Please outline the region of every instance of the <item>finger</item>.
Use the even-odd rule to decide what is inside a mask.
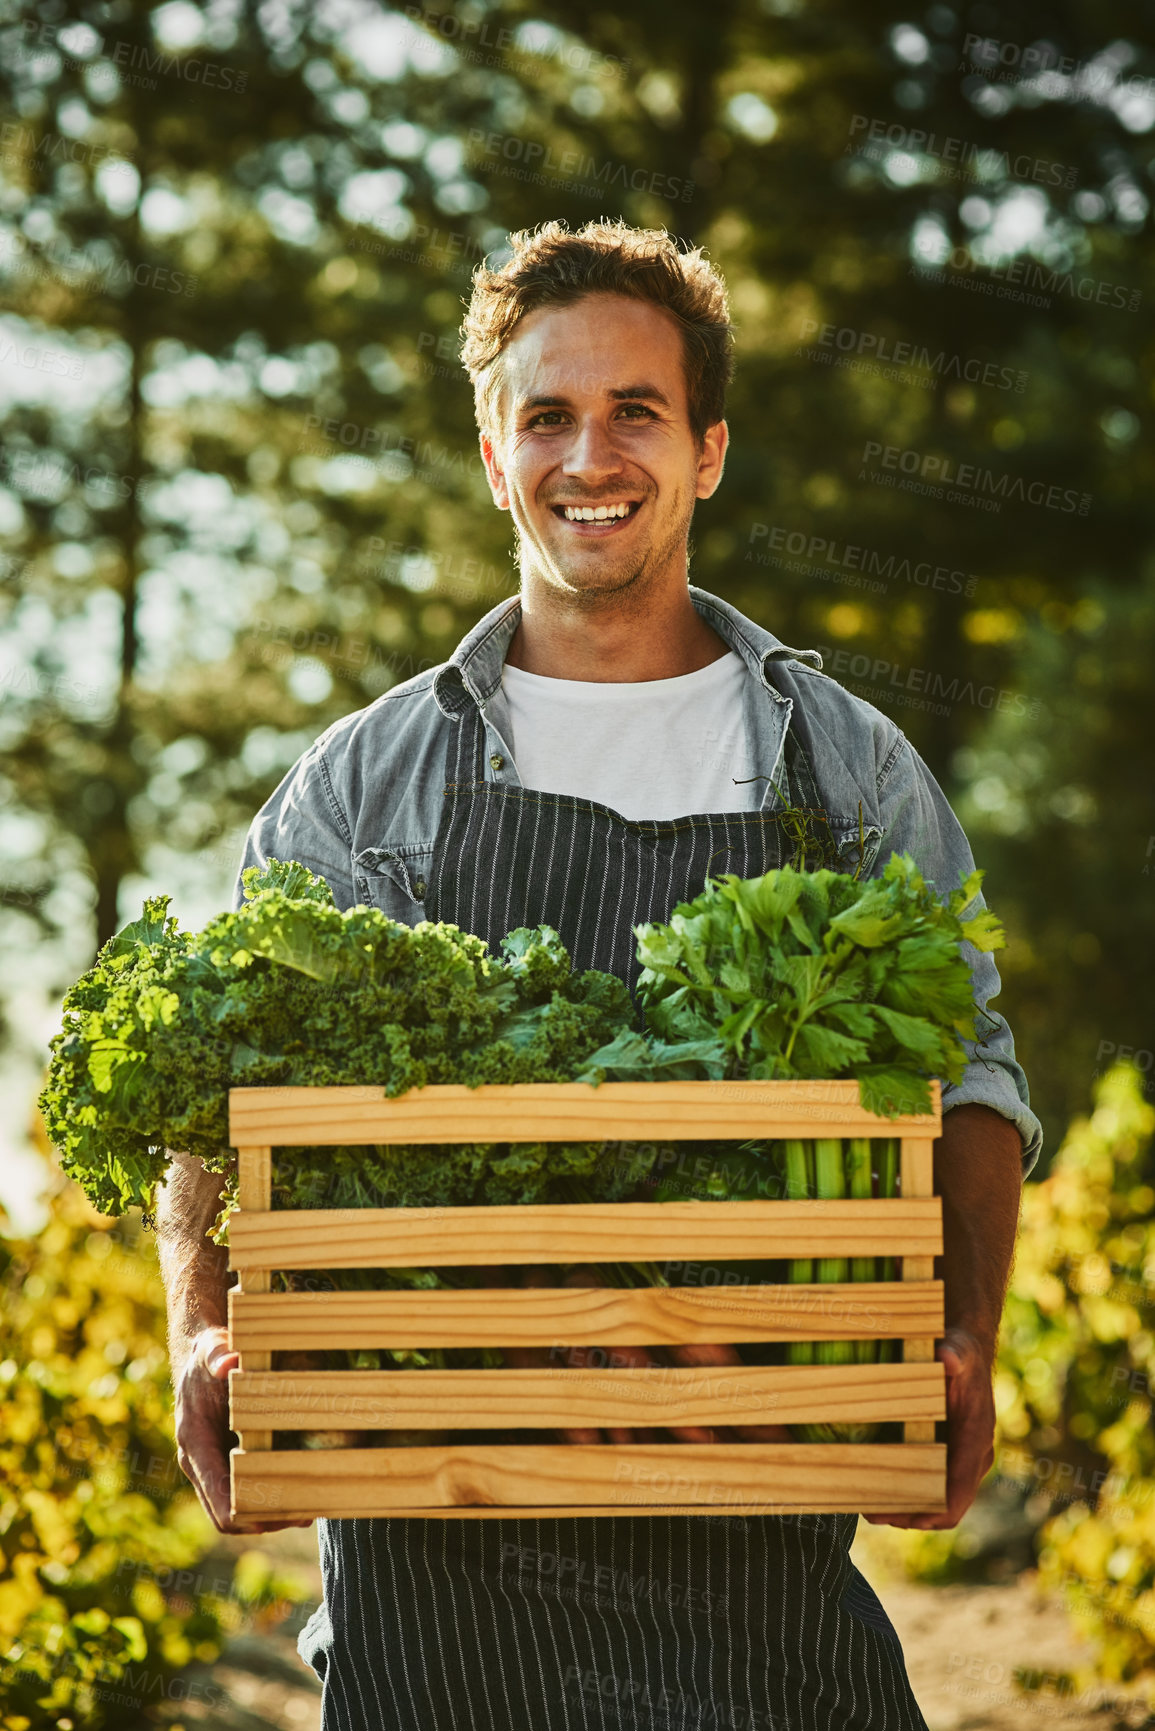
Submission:
[[[182,1462],[182,1469],[191,1480],[216,1527],[224,1534],[237,1534],[278,1531],[285,1527],[310,1527],[313,1518],[264,1520],[251,1516],[233,1516],[231,1508],[231,1477],[227,1460],[209,1427],[203,1427],[195,1441],[193,1453],[186,1449],[187,1463]]]
[[[231,1515],[228,1472],[223,1453],[208,1426],[197,1425],[182,1438],[178,1455],[178,1462],[198,1493],[201,1501],[220,1532],[230,1531]]]

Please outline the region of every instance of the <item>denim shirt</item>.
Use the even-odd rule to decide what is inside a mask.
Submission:
[[[522,613],[515,596],[498,604],[469,632],[448,661],[419,675],[330,726],[289,771],[252,821],[240,870],[275,859],[299,861],[328,881],[338,908],[367,903],[408,926],[419,923],[439,826],[452,730],[467,706],[475,703],[484,721],[486,779],[519,788],[502,677],[506,652]],[[909,853],[941,896],[955,889],[974,864],[966,836],[930,771],[892,720],[824,675],[817,650],[793,650],[720,599],[691,586],[693,606],[746,665],[745,712],[749,740],[768,777],[779,779],[785,739],[795,705],[804,719],[808,755],[837,843],[857,855],[864,841],[863,876],[878,875],[892,852]],[[1007,1022],[986,1007],[1001,987],[994,959],[967,946],[982,1046],[967,1042],[970,1060],[960,1085],[943,1084],[943,1111],[965,1103],[985,1104],[1015,1124],[1021,1134],[1023,1177],[1034,1168],[1043,1142]],[[779,797],[767,779],[762,807],[772,810]],[[238,873],[233,906],[244,899]]]

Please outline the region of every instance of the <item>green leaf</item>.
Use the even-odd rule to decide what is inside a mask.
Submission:
[[[928,1113],[932,1107],[927,1079],[906,1069],[894,1065],[869,1067],[858,1070],[859,1098],[863,1108],[883,1117],[890,1118],[911,1114]]]

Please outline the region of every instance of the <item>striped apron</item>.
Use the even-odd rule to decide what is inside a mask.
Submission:
[[[319,1522],[324,1601],[300,1635],[299,1652],[323,1680],[322,1731],[734,1731],[928,1731],[909,1684],[899,1639],[875,1594],[849,1559],[858,1516],[623,1515],[610,1517],[456,1519],[345,1519]],[[549,923],[559,931],[578,969],[601,968],[637,984],[634,924],[667,917],[677,902],[700,892],[710,872],[758,875],[791,859],[795,847],[774,809],[636,822],[588,800],[486,782],[483,723],[475,705],[463,710],[449,754],[449,780],[425,902],[426,918],[454,922],[493,946],[516,926]],[[791,720],[779,792],[814,814],[816,830],[830,839],[804,747]]]

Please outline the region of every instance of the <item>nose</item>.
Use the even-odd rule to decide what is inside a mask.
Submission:
[[[562,467],[563,473],[593,486],[621,473],[623,466],[622,459],[609,431],[597,416],[590,416],[580,422],[565,455]]]

